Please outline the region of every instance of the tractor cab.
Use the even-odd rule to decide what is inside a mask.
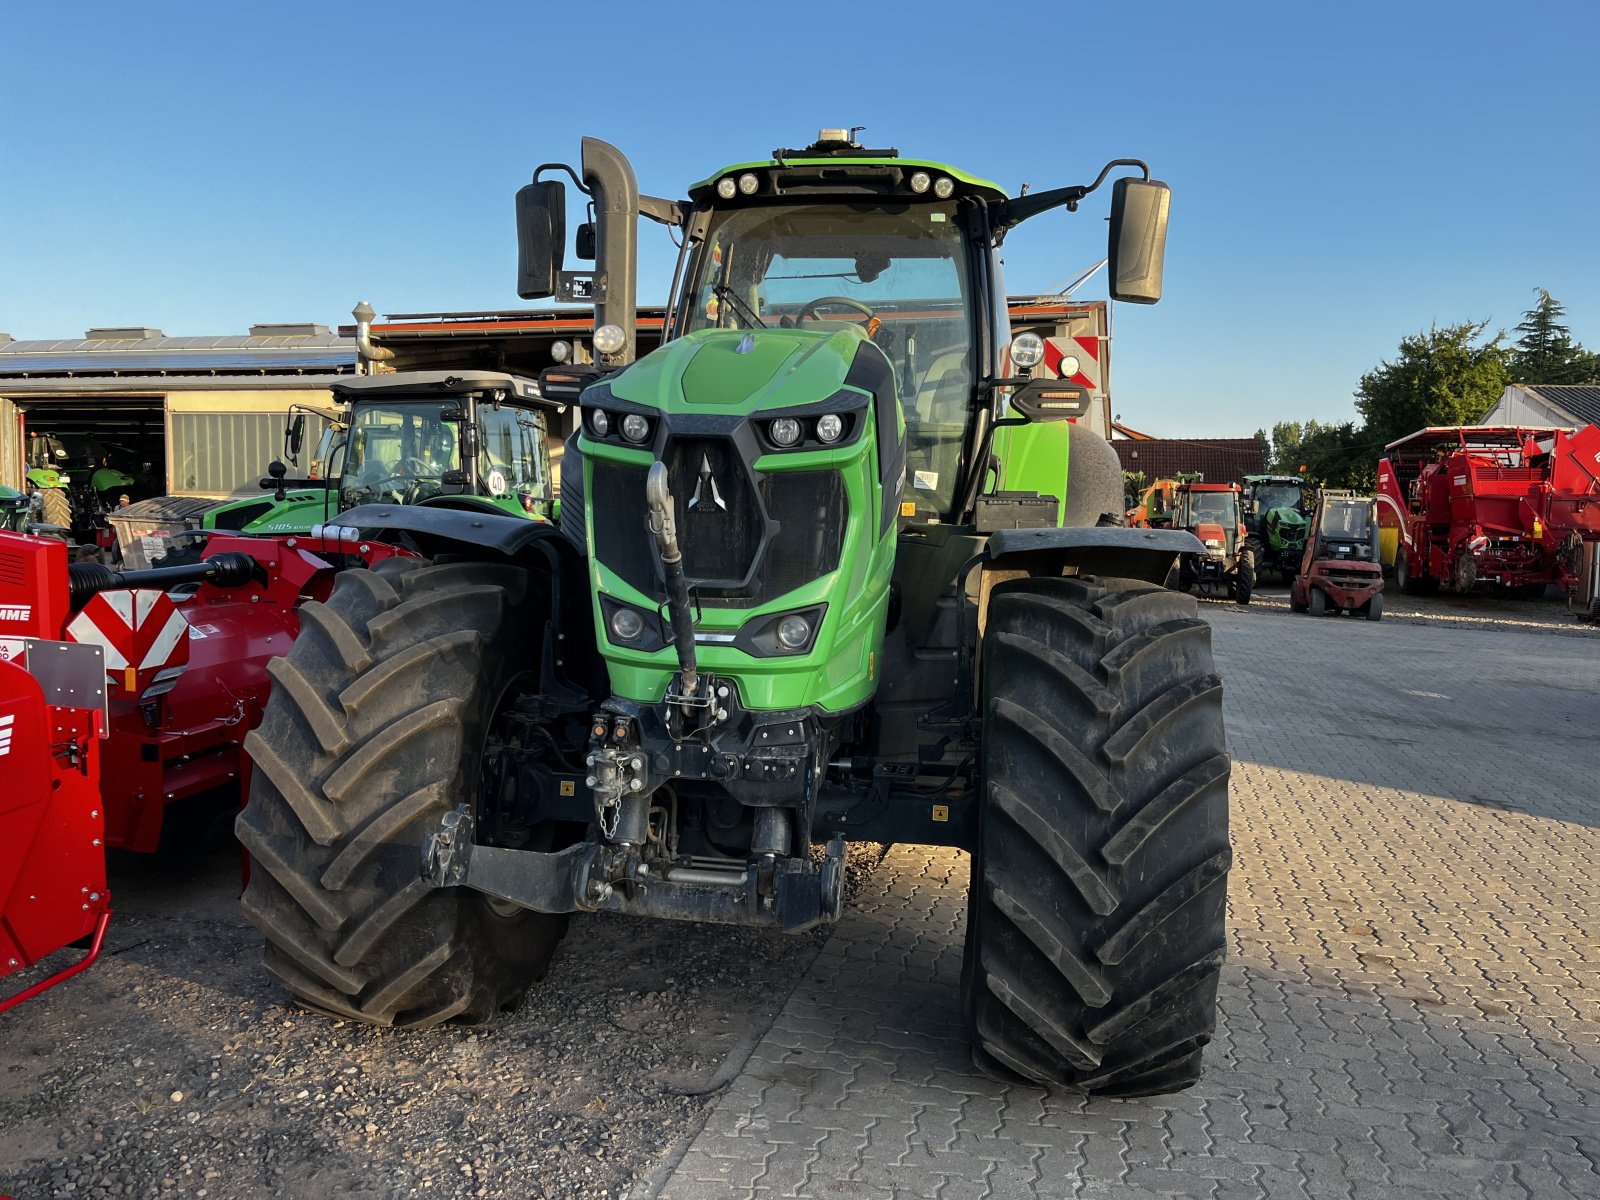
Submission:
[[[305,532],[356,506],[371,503],[485,508],[524,518],[551,520],[554,501],[544,412],[554,406],[543,401],[533,380],[495,372],[439,372],[388,373],[343,380],[332,385],[338,411],[319,414],[327,423],[308,478],[290,478],[284,463],[274,462],[260,485],[273,491],[273,496],[234,502],[207,513],[204,527],[270,535]],[[301,453],[305,412],[292,417],[285,434],[285,457],[295,459]]]

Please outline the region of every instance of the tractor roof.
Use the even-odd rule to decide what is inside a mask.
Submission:
[[[1254,474],[1243,476],[1244,484],[1276,484],[1280,483],[1301,485],[1305,485],[1305,480],[1302,476],[1282,474]]]
[[[759,203],[778,197],[814,197],[820,200],[835,195],[891,195],[908,199],[936,199],[934,191],[913,192],[909,180],[921,170],[936,181],[945,176],[954,184],[953,196],[976,196],[984,200],[1005,200],[1008,194],[997,184],[932,160],[901,159],[895,150],[826,154],[810,148],[803,151],[781,151],[772,159],[733,164],[689,187],[689,197],[697,203],[715,199],[715,184],[724,177],[755,174],[760,182],[755,194],[736,193],[733,198],[718,201],[722,204]]]
[[[537,383],[530,379],[501,372],[482,370],[459,370],[455,371],[415,371],[353,377],[342,379],[329,386],[336,396],[343,400],[354,400],[362,397],[409,395],[434,393],[446,395],[499,389],[535,402],[540,399]]]

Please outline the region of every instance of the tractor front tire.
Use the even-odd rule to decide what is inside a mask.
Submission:
[[[536,663],[538,625],[525,610],[530,575],[510,566],[393,559],[372,570],[345,570],[327,603],[301,606],[301,632],[287,655],[271,663],[272,693],[261,725],[245,742],[255,768],[251,795],[235,826],[255,865],[241,903],[265,937],[264,968],[306,1006],[359,1022],[406,1027],[485,1022],[516,1002],[544,970],[566,925],[566,918],[497,906],[467,888],[436,889],[421,877],[421,843],[443,814],[475,797],[485,732],[512,680]]]
[[[1026,578],[999,585],[989,606],[982,658],[984,799],[970,888],[962,996],[975,1065],[997,1078],[1066,1085],[1111,1096],[1159,1094],[1191,1086],[1201,1075],[1201,1050],[1214,1033],[1217,985],[1224,955],[1230,761],[1224,743],[1221,681],[1213,670],[1209,631],[1193,599],[1131,579]]]
[[[72,508],[68,493],[58,488],[43,488],[41,494],[40,522],[71,529],[72,524]]]
[[[1240,555],[1236,566],[1234,591],[1236,603],[1241,606],[1249,606],[1256,581],[1255,557],[1247,551]]]

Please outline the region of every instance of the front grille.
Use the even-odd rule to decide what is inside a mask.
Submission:
[[[593,463],[592,491],[587,501],[593,514],[594,556],[631,586],[649,596],[660,593],[658,560],[653,538],[648,529],[648,509],[645,492],[646,470],[642,468],[596,459]]]
[[[722,438],[676,438],[669,445],[666,460],[670,486],[677,503],[678,526],[683,545],[685,574],[700,588],[720,592],[734,591],[744,584],[760,544],[766,523],[745,469],[739,461],[731,442]]]
[[[697,603],[706,607],[749,608],[764,604],[839,568],[848,510],[843,480],[836,470],[762,474],[756,483],[728,438],[685,437],[670,441],[665,456],[688,580]],[[595,558],[644,595],[659,597],[663,594],[656,548],[646,521],[645,469],[596,459],[593,464],[592,495]]]
[[[838,568],[846,517],[846,500],[842,477],[835,471],[772,473],[762,479],[761,494],[768,511],[780,522],[780,529],[770,544],[764,559],[759,602],[782,595]]]

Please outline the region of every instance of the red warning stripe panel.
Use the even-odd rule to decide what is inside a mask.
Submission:
[[[184,665],[188,660],[188,625],[170,598],[163,591],[148,589],[99,593],[93,596],[67,627],[68,638],[79,643],[100,645],[104,652],[107,672],[123,671],[128,668],[145,671]]]

